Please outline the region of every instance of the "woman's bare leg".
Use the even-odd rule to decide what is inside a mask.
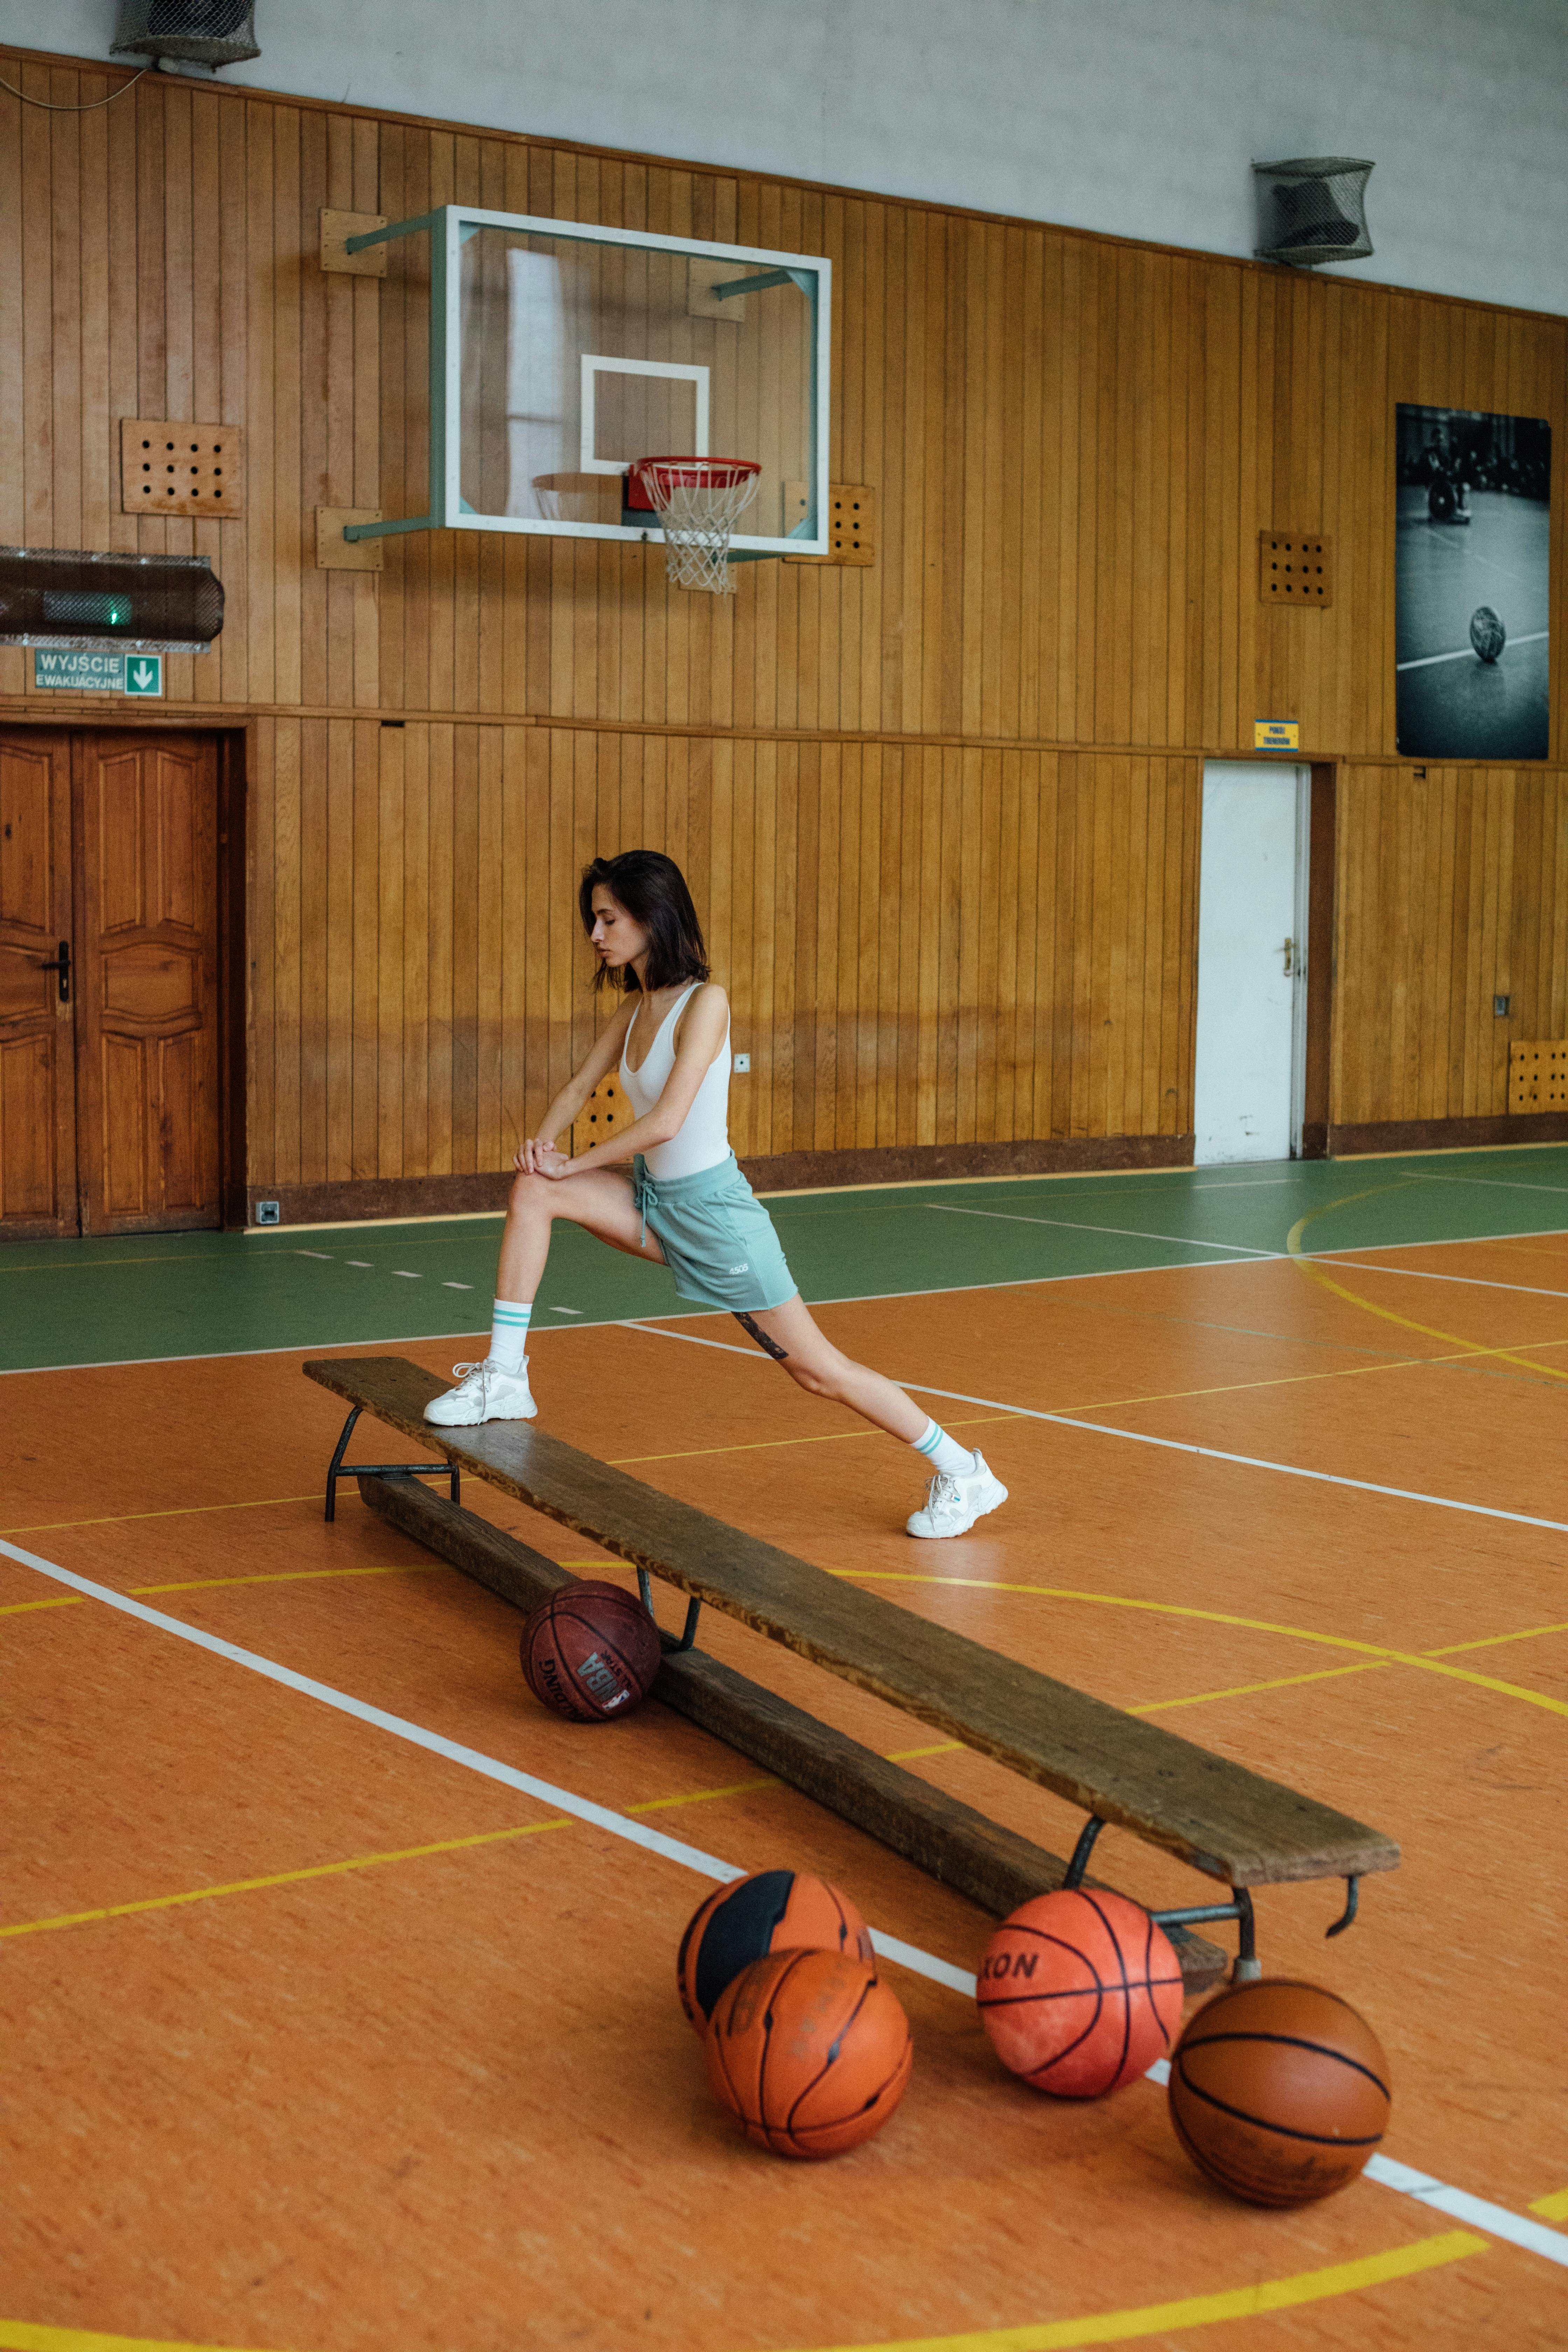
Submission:
[[[608,1167],[557,1179],[520,1173],[512,1188],[500,1249],[497,1280],[497,1297],[519,1305],[531,1305],[546,1265],[552,1225],[556,1220],[574,1223],[612,1246],[653,1263],[664,1263],[662,1249],[652,1232],[639,1241],[641,1223],[629,1178]]]
[[[879,1373],[848,1358],[825,1337],[797,1294],[783,1306],[744,1317],[746,1327],[771,1342],[784,1369],[806,1391],[845,1404],[885,1432],[913,1445],[928,1427],[929,1416],[901,1388]]]
[[[782,1307],[740,1317],[744,1327],[805,1391],[845,1404],[880,1429],[917,1448],[934,1470],[925,1506],[905,1521],[908,1533],[918,1538],[951,1538],[967,1534],[976,1522],[1007,1499],[1007,1492],[980,1454],[963,1450],[890,1380],[846,1356],[827,1340],[797,1295]]]

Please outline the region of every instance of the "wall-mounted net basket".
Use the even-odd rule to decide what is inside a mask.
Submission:
[[[255,0],[121,0],[112,53],[216,67],[255,58],[261,54],[254,34]]]
[[[1363,192],[1374,164],[1370,161],[1340,157],[1317,157],[1254,164],[1261,204],[1263,241],[1258,249],[1261,257],[1300,266],[1368,257],[1373,251],[1365,215]]]

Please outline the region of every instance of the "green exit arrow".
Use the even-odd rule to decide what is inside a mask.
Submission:
[[[125,691],[131,695],[154,696],[161,697],[163,692],[163,661],[161,656],[127,656],[125,659]]]

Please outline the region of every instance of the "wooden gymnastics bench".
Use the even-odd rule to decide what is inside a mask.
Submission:
[[[306,1362],[304,1372],[351,1406],[328,1475],[327,1517],[342,1477],[357,1476],[364,1501],[388,1522],[523,1609],[574,1580],[572,1574],[459,1507],[460,1473],[474,1475],[637,1568],[647,1599],[652,1574],[689,1596],[686,1635],[668,1650],[653,1695],[1000,1917],[1033,1895],[1081,1882],[1100,1828],[1114,1823],[1228,1885],[1230,1899],[1156,1913],[1177,1946],[1190,1986],[1215,1982],[1226,1964],[1219,1948],[1190,1932],[1197,1922],[1233,1917],[1239,1923],[1238,1976],[1258,1974],[1250,1889],[1263,1885],[1342,1877],[1348,1900],[1330,1936],[1352,1923],[1361,1876],[1398,1866],[1398,1845],[1359,1822],[860,1589],[658,1491],[524,1422],[443,1429],[424,1423],[423,1406],[447,1384],[403,1358],[374,1357]],[[700,1604],[707,1603],[1084,1810],[1089,1819],[1068,1863],[994,1824],[690,1646]],[[362,1411],[443,1458],[438,1463],[353,1466],[342,1457]],[[420,1478],[449,1476],[450,1500],[423,1490]]]

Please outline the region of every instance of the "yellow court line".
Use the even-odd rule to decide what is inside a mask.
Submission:
[[[310,1494],[286,1497],[260,1498],[250,1501],[222,1503],[99,1517],[55,1523],[31,1523],[0,1529],[0,1535],[10,1536],[25,1532],[40,1532],[163,1518],[167,1517],[200,1515],[212,1512],[268,1507],[321,1500],[321,1491],[319,1487]]]
[[[867,2345],[829,2347],[828,2352],[1068,2352],[1068,2347],[1116,2343],[1268,2314],[1362,2291],[1426,2272],[1491,2249],[1489,2241],[1458,2231],[1319,2270],[1154,2305],[1033,2325]],[[23,2347],[23,2352],[67,2352],[66,2347]],[[6,2337],[0,2332],[0,2352],[5,2352]],[[90,2352],[85,2345],[69,2352]]]
[[[626,1466],[727,1454],[739,1451],[773,1450],[783,1447],[861,1440],[886,1434],[874,1425],[847,1431],[684,1450],[679,1452],[632,1457],[612,1457],[605,1466]],[[944,1425],[951,1429],[1024,1417],[1013,1411],[954,1420]]]
[[[1527,2209],[1531,2213],[1548,2221],[1568,2221],[1568,2189],[1563,2189],[1532,2202]]]
[[[188,1905],[223,1896],[287,1885],[390,1864],[494,1843],[576,1825],[574,1817],[556,1816],[538,1822],[398,1850],[385,1851],[318,1865],[70,1914],[0,1926],[0,1940]]]
[[[1387,2284],[1492,2250],[1490,2242],[1466,2231],[1454,2231],[1325,2268],[1154,2305],[1038,2324],[888,2343],[835,2347],[835,2352],[1070,2352],[1070,2347],[1121,2342],[1284,2310]],[[232,2348],[141,2338],[69,2328],[0,2321],[0,2352],[234,2352]]]
[[[1409,1665],[1488,1688],[1557,1714],[1568,1716],[1568,1703],[1527,1687],[1446,1664],[1442,1650],[1418,1654],[1351,1638],[1195,1607],[1136,1598],[999,1580],[936,1576],[922,1572],[841,1570],[828,1572],[866,1581],[900,1581],[1016,1593],[1178,1616],[1268,1633],[1324,1646],[1363,1653],[1377,1662]],[[1466,1649],[1486,1646],[1484,1640],[1460,1645]],[[1525,1637],[1517,1634],[1496,1637],[1501,1642]],[[1543,1633],[1560,1630],[1554,1626],[1536,1629]]]
[[[418,1561],[407,1563],[382,1564],[313,1570],[264,1572],[227,1578],[180,1580],[127,1589],[131,1598],[276,1582],[454,1571],[443,1561]],[[69,1595],[43,1601],[0,1605],[0,1617],[42,1609],[89,1605],[85,1596]]]
[[[1384,1669],[1392,1660],[1372,1659],[1346,1666],[1281,1677],[1159,1702],[1142,1703],[1127,1707],[1124,1712],[1139,1716],[1224,1699],[1248,1696]]]
[[[1324,1270],[1322,1262],[1308,1257],[1302,1249],[1301,1237],[1309,1226],[1335,1210],[1394,1188],[1373,1187],[1338,1199],[1300,1218],[1287,1235],[1287,1251],[1300,1271],[1324,1289],[1368,1313],[1400,1327],[1460,1349],[1467,1345],[1456,1336],[1409,1318],[1363,1297],[1336,1281]],[[1489,1355],[1551,1379],[1568,1381],[1568,1370],[1541,1365],[1503,1347],[1467,1351]],[[1527,1343],[1538,1347],[1563,1343],[1547,1342]]]

